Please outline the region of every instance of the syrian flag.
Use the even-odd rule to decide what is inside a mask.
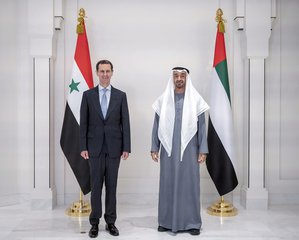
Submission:
[[[208,141],[209,153],[206,162],[207,168],[220,196],[222,196],[232,191],[238,184],[238,182],[233,163],[234,159],[233,136],[233,126],[229,84],[224,35],[224,32],[220,32],[218,25],[215,48],[213,69],[211,87],[210,112],[208,127]]]
[[[74,61],[72,74],[72,78],[68,87],[68,96],[66,105],[64,118],[61,135],[60,144],[64,154],[68,161],[84,195],[90,192],[90,174],[88,161],[84,160],[80,155],[79,138],[80,109],[83,92],[93,87],[92,71],[90,57],[89,49],[85,26],[83,21],[83,29],[82,33],[78,33],[76,48],[74,57]]]

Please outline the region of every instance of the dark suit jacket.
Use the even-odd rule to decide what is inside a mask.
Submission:
[[[111,91],[110,100],[105,120],[104,118],[101,109],[99,98],[99,89],[98,86],[84,92],[82,99],[80,113],[80,145],[81,151],[86,150],[88,151],[90,157],[96,157],[100,155],[103,145],[104,137],[105,135],[108,153],[111,158],[116,157],[120,157],[123,151],[130,152],[130,129],[129,114],[126,95],[125,93],[111,86]]]

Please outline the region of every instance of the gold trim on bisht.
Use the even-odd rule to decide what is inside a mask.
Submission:
[[[221,8],[218,8],[216,12],[216,16],[215,19],[218,24],[217,26],[219,30],[220,33],[225,33],[225,28],[224,24],[226,21],[226,20],[222,18],[223,12]]]
[[[84,18],[86,18],[85,11],[83,8],[80,8],[78,15],[79,15],[77,19],[78,22],[76,31],[78,35],[79,34],[83,34],[84,32]]]

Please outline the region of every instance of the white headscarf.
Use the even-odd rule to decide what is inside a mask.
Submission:
[[[197,130],[197,126],[198,116],[209,109],[208,105],[193,86],[191,79],[189,75],[186,70],[180,70],[186,72],[186,83],[184,99],[183,108],[182,122],[181,135],[181,154],[180,159],[182,162],[182,157],[185,149],[192,138],[196,134]],[[174,129],[175,107],[174,98],[174,91],[175,87],[173,81],[173,71],[169,80],[166,88],[163,94],[154,102],[152,106],[154,110],[159,116],[159,121],[158,136],[169,157],[171,156],[172,146],[173,133]]]

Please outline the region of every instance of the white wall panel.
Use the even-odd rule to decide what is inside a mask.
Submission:
[[[1,7],[6,10],[1,14],[1,19],[0,30],[1,34],[0,41],[0,82],[1,86],[0,103],[0,202],[0,206],[3,205],[17,203],[28,198],[30,189],[33,185],[33,94],[33,82],[31,77],[32,61],[29,54],[29,41],[27,23],[27,1],[11,0],[13,1],[1,1]]]
[[[273,26],[272,37],[270,43],[270,55],[266,62],[266,100],[267,104],[266,115],[266,141],[267,177],[266,182],[269,190],[270,198],[270,203],[283,203],[287,202],[294,203],[298,203],[299,197],[299,163],[298,159],[299,153],[299,130],[298,126],[299,122],[298,108],[299,100],[299,82],[298,78],[299,74],[298,61],[299,51],[298,45],[299,39],[299,21],[297,15],[297,10],[299,7],[299,1],[278,1],[277,10],[277,18]]]
[[[291,3],[286,5],[282,4],[280,7],[281,19],[280,17],[281,25],[280,37],[281,41],[280,47],[281,55],[281,140],[280,171],[281,179],[288,180],[299,180],[299,163],[296,156],[299,156],[299,130],[298,126],[299,122],[298,106],[299,100],[299,72],[298,68],[299,64],[299,50],[298,46],[299,40],[299,28],[298,11],[299,5],[298,1],[288,1]]]
[[[0,105],[1,112],[0,137],[1,145],[0,152],[1,156],[0,161],[1,165],[0,172],[0,188],[2,200],[3,203],[9,200],[4,200],[5,195],[16,194],[18,191],[18,182],[16,178],[12,178],[16,170],[15,168],[17,161],[17,157],[18,153],[15,151],[15,137],[18,133],[18,129],[16,127],[18,124],[18,114],[17,109],[18,101],[16,97],[11,94],[11,89],[17,89],[16,72],[12,70],[17,57],[17,53],[14,49],[14,47],[17,43],[16,36],[17,35],[16,30],[17,21],[13,15],[8,14],[9,10],[13,10],[16,4],[12,1],[10,4],[6,4],[6,8],[8,11],[2,15],[6,20],[13,27],[6,29],[4,24],[0,25],[0,31],[6,33],[6,38],[0,38],[1,55],[0,60],[0,72],[2,91]]]

